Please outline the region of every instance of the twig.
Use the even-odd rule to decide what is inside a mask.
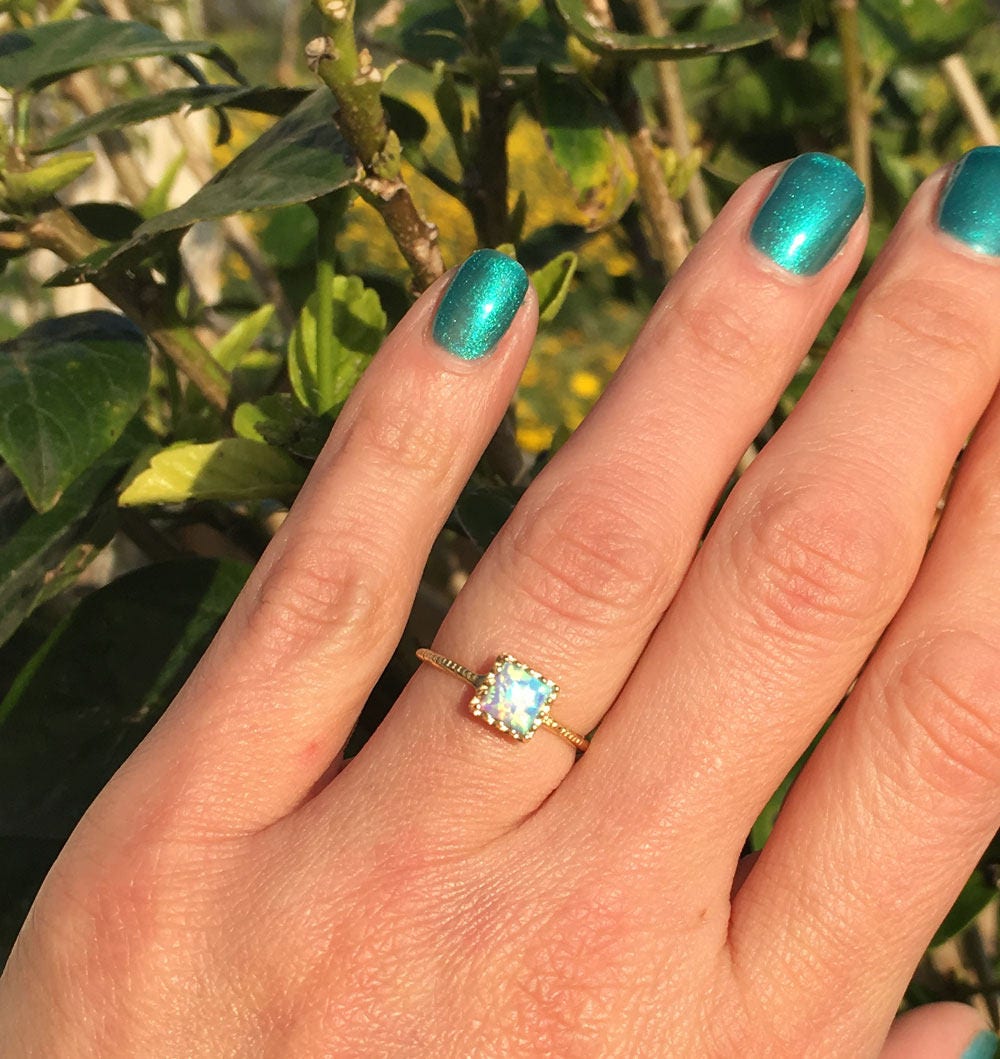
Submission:
[[[964,58],[959,54],[954,54],[941,60],[940,66],[942,73],[980,144],[986,146],[1000,145],[1000,135],[986,102],[975,81]]]
[[[436,227],[425,220],[419,212],[401,172],[401,150],[398,138],[389,128],[381,101],[381,72],[374,66],[367,50],[358,51],[354,28],[354,0],[314,0],[314,5],[324,18],[327,34],[310,42],[306,51],[309,66],[331,88],[339,107],[335,119],[345,138],[356,153],[360,169],[357,187],[380,213],[411,270],[416,291],[423,291],[444,271]]]
[[[679,160],[684,160],[692,154],[692,147],[688,130],[688,116],[685,104],[678,62],[662,60],[653,64],[667,121],[671,144]],[[685,195],[685,200],[691,221],[698,236],[703,235],[714,219],[703,177],[699,168],[692,172]],[[640,16],[649,33],[659,36],[664,36],[669,33],[670,27],[656,0],[636,0]]]
[[[506,144],[511,102],[498,81],[488,84],[480,84],[477,92],[479,122],[474,172],[467,171],[468,190],[467,201],[479,241],[482,245],[494,247],[509,240],[508,190],[509,184],[509,165]]]
[[[611,100],[624,128],[636,168],[639,194],[648,220],[653,231],[663,264],[668,274],[674,275],[690,251],[690,239],[679,203],[673,199],[667,186],[663,167],[644,116],[640,100],[628,78],[621,74],[618,87],[612,93]]]
[[[833,9],[843,56],[848,111],[847,115],[851,147],[852,163],[858,175],[868,190],[870,209],[871,201],[871,134],[869,105],[864,83],[864,68],[861,48],[857,0],[833,0]]]

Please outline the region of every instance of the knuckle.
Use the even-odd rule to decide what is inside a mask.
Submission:
[[[526,511],[498,537],[498,577],[507,585],[516,585],[516,591],[548,619],[553,617],[576,624],[599,626],[640,621],[661,594],[663,545],[655,544],[637,519],[611,497],[600,498],[599,487],[582,496],[577,489],[564,486],[548,497],[542,510]]]
[[[760,299],[749,297],[743,291],[737,299],[732,296],[732,292],[717,287],[706,291],[699,291],[679,300],[674,307],[674,325],[677,329],[677,341],[689,349],[700,363],[717,366],[727,372],[752,373],[758,380],[760,368],[760,350],[751,337],[760,333],[761,301],[767,302],[767,288],[759,290]]]
[[[976,632],[954,629],[937,633],[913,643],[895,670],[890,672],[880,691],[887,708],[887,728],[898,746],[904,749],[900,759],[935,792],[954,796],[968,790],[981,793],[984,780],[991,790],[1000,780],[1000,718],[997,707],[1000,684],[1000,648]]]
[[[319,554],[316,549],[292,548],[278,559],[262,580],[248,618],[248,634],[260,657],[272,658],[312,651],[322,643],[324,658],[331,652],[368,648],[387,634],[392,608],[386,605],[392,598],[392,572],[388,567],[357,554],[358,550],[343,546],[342,539],[335,553]]]
[[[841,640],[861,621],[869,628],[874,616],[884,616],[893,592],[887,574],[899,537],[890,517],[860,503],[848,490],[810,485],[797,488],[773,487],[760,497],[732,539],[731,569],[736,570],[744,607],[760,627],[783,642],[808,645],[818,641]]]
[[[377,406],[363,407],[348,427],[340,447],[341,457],[394,473],[403,472],[422,485],[433,488],[447,482],[454,468],[456,453],[462,451],[466,431],[458,418],[447,414],[433,415],[429,412],[436,407],[429,394],[419,392],[419,383],[408,386],[394,386],[379,392]]]
[[[937,279],[931,280],[910,276],[902,280],[885,282],[873,292],[868,303],[871,318],[880,329],[888,325],[894,343],[900,343],[903,352],[929,371],[944,373],[950,378],[966,376],[971,384],[981,385],[984,373],[992,374],[994,359],[984,341],[980,309],[968,289]],[[942,358],[943,349],[952,355]]]

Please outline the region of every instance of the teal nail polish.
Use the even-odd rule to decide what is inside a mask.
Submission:
[[[938,225],[941,230],[963,242],[976,251],[993,256],[1000,256],[1000,146],[987,146],[972,149],[956,164],[942,196],[938,214]]]
[[[494,250],[481,250],[472,254],[457,271],[439,305],[433,324],[433,336],[436,342],[449,352],[464,360],[476,360],[490,353],[507,331],[528,289],[528,277],[521,265],[506,255]]]
[[[994,1059],[1000,1040],[994,1033],[984,1030],[977,1034],[958,1059]]]
[[[750,238],[754,245],[780,266],[794,274],[807,276],[818,273],[839,250],[863,208],[865,200],[865,187],[849,165],[833,157],[819,153],[807,153],[796,158],[787,166],[761,207],[751,227]]]

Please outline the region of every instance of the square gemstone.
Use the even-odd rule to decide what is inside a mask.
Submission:
[[[470,703],[472,712],[519,739],[528,739],[541,723],[558,691],[557,685],[541,676],[538,672],[517,661],[512,655],[499,656],[491,672]]]

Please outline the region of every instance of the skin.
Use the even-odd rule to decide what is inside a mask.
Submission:
[[[531,292],[496,352],[480,362],[462,363],[434,346],[429,328],[446,280],[428,290],[390,337],[351,398],[302,494],[202,662],[162,720],[89,809],[42,887],[0,984],[0,1031],[6,1057],[593,1056],[957,1059],[983,1025],[972,1008],[941,1004],[892,1020],[917,959],[1000,822],[1000,609],[1000,405],[990,398],[1000,377],[1000,264],[939,233],[932,222],[945,171],[918,190],[807,395],[737,485],[702,547],[698,542],[717,496],[855,270],[867,235],[862,217],[839,255],[814,278],[785,274],[749,244],[746,232],[780,167],[748,180],[669,286],[606,394],[533,485],[461,593],[432,646],[482,671],[506,650],[560,682],[557,718],[582,733],[604,722],[582,759],[549,731],[517,746],[463,715],[470,690],[452,677],[422,666],[364,750],[341,770],[338,755],[369,690],[397,644],[429,547],[508,403],[534,337],[538,307]],[[871,655],[856,686],[796,786],[759,861],[738,865],[747,828]],[[974,428],[930,550],[924,548],[950,467]]]

